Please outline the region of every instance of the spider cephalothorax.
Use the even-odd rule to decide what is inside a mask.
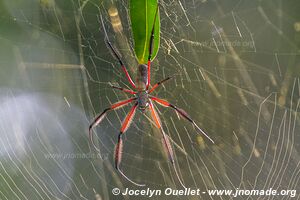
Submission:
[[[139,91],[136,96],[137,96],[138,109],[143,112],[149,107],[149,99],[147,91]]]

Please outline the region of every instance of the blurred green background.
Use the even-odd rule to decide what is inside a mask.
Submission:
[[[205,191],[209,189],[278,189],[297,190],[296,197],[291,195],[260,197],[262,199],[299,199],[300,156],[299,87],[300,59],[299,55],[300,35],[300,1],[265,0],[241,1],[190,0],[176,1],[160,1],[161,33],[160,49],[152,67],[152,84],[174,73],[176,77],[159,89],[155,94],[170,101],[186,111],[215,141],[214,145],[198,134],[188,122],[180,118],[171,110],[157,106],[166,132],[171,138],[176,158],[176,166],[186,187]],[[137,62],[133,53],[133,41],[129,18],[129,6],[126,0],[115,1],[77,0],[62,1],[48,0],[35,0],[17,1],[1,0],[0,8],[0,199],[144,199],[144,196],[113,196],[111,190],[116,187],[138,189],[120,176],[113,167],[113,154],[121,122],[130,108],[125,107],[116,112],[111,112],[106,120],[96,129],[97,143],[102,152],[98,155],[88,143],[88,127],[93,118],[112,103],[127,98],[126,94],[110,89],[110,83],[124,87],[130,87],[120,67],[105,45],[99,17],[101,11],[110,40],[118,49],[131,74],[135,76]],[[145,115],[138,112],[125,137],[122,166],[123,171],[135,181],[144,183],[151,189],[164,189],[168,187],[182,189],[169,162],[162,149],[159,133]],[[231,196],[209,196],[203,193],[199,196],[156,196],[152,199],[233,199]],[[259,199],[256,197],[240,196],[236,199]]]

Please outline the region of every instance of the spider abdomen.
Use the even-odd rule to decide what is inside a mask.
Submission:
[[[139,91],[143,91],[147,89],[146,88],[148,80],[148,70],[147,72],[148,68],[147,65],[143,64],[140,64],[138,67],[137,75],[136,80],[136,84],[137,88]]]

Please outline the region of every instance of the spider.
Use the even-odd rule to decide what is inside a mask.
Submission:
[[[140,184],[133,181],[124,174],[120,168],[123,145],[123,136],[130,126],[136,111],[139,110],[143,113],[149,109],[150,113],[155,125],[159,129],[162,136],[162,142],[169,159],[175,170],[175,172],[182,186],[183,185],[176,170],[174,156],[170,141],[167,134],[164,132],[160,118],[153,104],[154,102],[159,104],[162,106],[172,108],[182,117],[191,123],[198,132],[204,134],[213,144],[214,142],[195,122],[183,109],[177,107],[176,105],[172,104],[165,100],[151,95],[155,89],[165,82],[171,79],[172,75],[158,82],[151,87],[150,82],[151,63],[154,34],[154,27],[158,8],[155,15],[154,22],[150,36],[148,52],[148,60],[147,64],[139,64],[137,72],[136,81],[134,82],[128,72],[117,51],[110,42],[104,26],[103,20],[101,14],[100,16],[105,36],[104,40],[110,50],[119,63],[126,77],[133,89],[133,90],[115,86],[111,86],[113,88],[135,96],[134,97],[112,104],[96,117],[89,127],[89,138],[92,144],[97,151],[99,150],[94,143],[92,131],[106,116],[109,111],[116,110],[133,102],[133,105],[123,121],[118,137],[117,143],[115,147],[115,152],[114,157],[116,170],[126,179],[137,186],[145,186],[144,184]]]

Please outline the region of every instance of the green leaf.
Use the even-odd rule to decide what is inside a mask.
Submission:
[[[151,60],[153,60],[157,54],[159,47],[160,35],[159,37],[160,29],[160,21],[157,0],[130,0],[130,16],[131,20],[132,30],[134,41],[134,47],[135,53],[139,63],[142,64],[148,63],[147,62],[149,54],[149,45],[152,28],[155,22],[153,47],[152,56]],[[156,20],[155,19],[156,9],[157,13]]]

